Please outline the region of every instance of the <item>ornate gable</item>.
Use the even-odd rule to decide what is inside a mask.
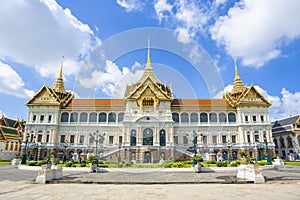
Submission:
[[[26,103],[27,106],[32,105],[38,104],[41,105],[57,105],[59,106],[60,104],[59,100],[55,94],[44,84],[42,88]]]

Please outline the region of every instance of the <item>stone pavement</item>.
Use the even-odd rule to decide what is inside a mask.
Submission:
[[[109,172],[95,173],[90,173],[82,171],[64,171],[64,180],[58,181],[59,184],[34,184],[33,182],[37,175],[37,171],[18,170],[17,168],[10,166],[0,166],[0,199],[75,199],[184,199],[239,199],[243,198],[244,200],[253,199],[300,199],[300,167],[286,166],[275,167],[275,169],[263,170],[263,174],[267,180],[266,184],[224,184],[227,183],[233,183],[238,180],[234,178],[235,172],[231,170],[220,171],[213,173],[196,173],[185,171],[173,172],[169,171],[165,172],[161,170],[141,169],[132,170],[120,169],[110,170]],[[89,184],[77,184],[79,183],[91,183]]]

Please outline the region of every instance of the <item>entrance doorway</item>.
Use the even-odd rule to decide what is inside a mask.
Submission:
[[[151,163],[151,152],[144,152],[144,156],[143,163]]]

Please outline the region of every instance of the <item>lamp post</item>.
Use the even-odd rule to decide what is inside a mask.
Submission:
[[[261,143],[260,142],[256,142],[257,152],[257,161],[261,161],[261,155],[259,149]]]
[[[118,153],[118,163],[122,162],[121,161],[121,158],[120,151],[122,143],[120,141],[118,144],[118,150],[119,148]]]
[[[293,142],[294,149],[295,155],[295,159],[298,160],[299,160],[299,155],[298,154],[299,148],[298,144],[294,141]]]
[[[196,157],[197,153],[197,145],[196,147],[197,143],[197,134],[194,130],[193,133],[193,143],[194,153],[194,157]],[[197,162],[194,158],[192,164],[193,164],[193,168],[197,163]]]
[[[32,147],[34,150],[34,161],[37,161],[37,155],[38,151],[37,153],[39,144],[34,141],[31,145],[32,145]]]
[[[233,144],[229,141],[227,142],[228,152],[228,162],[231,163],[232,161],[231,151]]]
[[[66,161],[66,150],[68,146],[68,142],[66,139],[65,141],[62,145],[64,148],[64,153],[62,158],[62,162],[65,163]]]
[[[268,164],[271,165],[272,165],[272,161],[269,151],[268,144],[267,140],[266,133],[263,134],[265,145],[266,155]]]
[[[90,134],[91,137],[93,141],[97,142],[96,143],[95,152],[96,150],[95,155],[96,161],[96,165],[98,168],[98,144],[101,143],[103,144],[103,139],[105,135],[105,133],[99,133],[98,129],[97,131],[92,134]]]
[[[173,144],[174,144],[173,148],[173,152],[174,156],[173,154],[174,159],[173,159],[175,163],[176,161],[176,148],[175,137],[177,136],[173,136]]]
[[[23,151],[21,164],[25,164],[27,159],[26,160],[27,155],[26,154],[28,141],[29,135],[29,133],[27,133],[25,137],[24,146]]]

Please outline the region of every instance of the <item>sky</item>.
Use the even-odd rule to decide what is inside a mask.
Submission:
[[[222,98],[222,92],[231,90],[234,78],[234,62],[235,58],[242,82],[248,86],[253,85],[273,104],[269,109],[271,120],[277,119],[300,113],[300,67],[300,25],[300,1],[292,0],[172,0],[158,0],[150,1],[128,0],[104,1],[90,0],[11,0],[1,2],[0,13],[0,112],[8,117],[27,120],[28,109],[25,104],[44,84],[51,86],[55,80],[62,62],[65,88],[74,92],[77,98],[123,98],[125,85],[135,83],[142,74],[147,60],[147,49],[149,40],[152,65],[158,79],[172,87],[175,98],[197,98],[201,99]]]

